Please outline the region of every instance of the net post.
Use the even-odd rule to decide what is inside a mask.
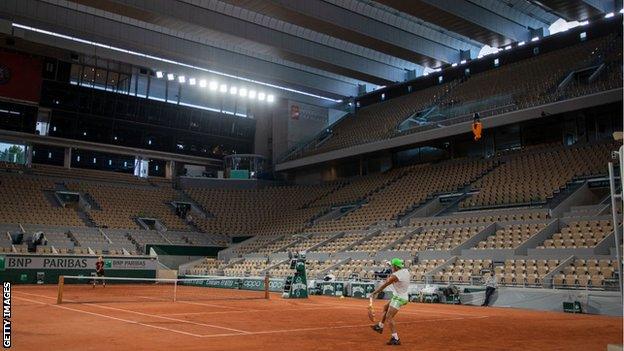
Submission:
[[[64,283],[64,276],[62,275],[60,275],[58,281],[57,301],[57,304],[62,304],[63,293]]]
[[[270,281],[268,272],[266,272],[264,278],[264,287],[265,299],[267,299],[268,300],[270,295],[269,294],[269,287]]]
[[[173,302],[176,302],[177,298],[177,287],[178,279],[175,279],[174,282],[174,287],[173,298]]]

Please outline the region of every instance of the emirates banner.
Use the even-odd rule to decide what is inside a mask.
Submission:
[[[0,96],[20,100],[39,102],[42,80],[41,74],[42,70],[42,63],[41,59],[22,54],[0,51]]]

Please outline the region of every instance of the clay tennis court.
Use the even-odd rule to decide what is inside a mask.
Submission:
[[[316,296],[306,300],[289,300],[272,293],[270,300],[258,298],[258,292],[196,287],[185,287],[179,296],[193,297],[192,301],[159,302],[152,287],[136,286],[69,289],[66,294],[84,300],[111,302],[70,302],[56,305],[57,290],[55,286],[13,286],[13,349],[18,350],[243,350],[279,350],[287,348],[301,350],[377,350],[387,348],[388,334],[380,335],[370,331],[366,310],[367,301]],[[413,303],[401,310],[398,318],[402,349],[435,350],[605,350],[608,343],[620,343],[622,339],[622,318],[507,309]],[[379,300],[376,306],[378,312],[383,302]],[[144,296],[146,302],[139,302]]]

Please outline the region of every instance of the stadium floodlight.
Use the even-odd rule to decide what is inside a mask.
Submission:
[[[243,88],[239,89],[239,96],[243,97],[247,97],[248,93],[248,90],[246,88]]]
[[[580,27],[581,26],[585,26],[589,24],[589,21],[588,20],[584,20],[586,21],[579,22]]]
[[[275,96],[271,94],[267,95],[267,102],[271,103],[274,102],[275,98]]]
[[[526,44],[525,41],[522,41],[518,43],[518,46],[524,46]]]
[[[249,90],[248,94],[248,98],[253,99],[257,98],[256,97],[256,91],[254,90]]]
[[[189,80],[189,84],[193,86],[196,85],[196,79],[194,78],[190,78]]]
[[[202,88],[205,88],[207,85],[207,81],[205,79],[201,79],[199,82],[199,86]]]
[[[509,45],[505,47],[504,50],[509,50],[513,48],[511,47],[513,46]]]
[[[160,79],[163,78],[164,74],[162,71],[156,71],[156,77]]]
[[[182,84],[186,82],[186,80],[185,76],[181,75],[178,78],[179,83]]]
[[[534,37],[530,40],[533,42],[539,41],[541,39],[538,37]]]
[[[167,74],[167,78],[169,81],[173,81],[175,78],[174,74],[170,73]]]
[[[456,63],[452,63],[451,66],[454,67],[458,66],[458,64]]]
[[[610,13],[604,14],[606,15],[603,17],[608,18],[614,17],[614,13],[612,12],[608,12]]]
[[[217,90],[219,86],[218,82],[215,81],[211,81],[209,84],[209,88],[211,91],[215,91]]]
[[[461,64],[463,65],[464,64],[468,61],[465,60],[461,60],[460,63]]]
[[[624,14],[624,8],[622,8],[619,12],[620,14]]]
[[[266,97],[266,94],[264,92],[260,92],[259,94],[258,92],[258,100],[260,101],[264,101]]]
[[[219,91],[222,93],[226,93],[227,91],[227,85],[225,84],[221,84],[219,88]]]
[[[229,91],[231,95],[236,95],[238,90],[237,87],[233,86],[231,86]]]

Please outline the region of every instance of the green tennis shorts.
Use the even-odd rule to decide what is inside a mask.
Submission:
[[[406,305],[408,303],[408,299],[404,299],[396,295],[394,295],[391,299],[389,305],[389,306],[394,308],[398,310],[402,306]]]

